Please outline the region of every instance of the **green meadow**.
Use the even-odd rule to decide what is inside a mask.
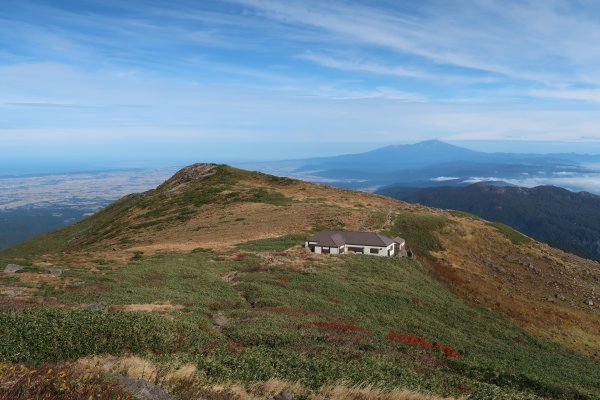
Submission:
[[[197,366],[199,379],[208,383],[234,381],[247,385],[272,378],[295,382],[313,390],[339,382],[385,388],[404,388],[426,393],[461,396],[477,399],[531,399],[544,398],[589,399],[600,398],[596,363],[555,344],[531,336],[506,319],[487,309],[470,306],[432,278],[424,266],[409,259],[349,255],[308,259],[303,268],[291,268],[285,260],[272,259],[266,251],[283,252],[297,238],[284,237],[241,244],[242,253],[220,254],[200,249],[187,254],[165,253],[152,256],[141,255],[123,266],[97,259],[98,272],[74,265],[53,284],[43,284],[37,293],[65,305],[60,309],[38,308],[17,313],[0,313],[0,359],[6,361],[48,362],[74,359],[94,355],[138,354],[159,364],[192,363]],[[113,306],[157,303],[174,305],[177,309],[154,313],[119,311],[102,312],[87,310],[83,305],[100,302]],[[441,221],[427,221],[436,225]]]

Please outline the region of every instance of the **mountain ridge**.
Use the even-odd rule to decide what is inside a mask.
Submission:
[[[585,191],[574,192],[556,186],[544,185],[531,188],[506,186],[502,187],[477,183],[468,186],[409,189],[404,187],[392,186],[379,190],[378,193],[411,202],[442,208],[455,209],[468,212],[493,221],[504,223],[539,240],[566,251],[588,258],[600,261],[600,232],[597,227],[600,226],[600,197]]]
[[[29,349],[29,360],[62,359],[64,348],[73,359],[105,352],[121,358],[123,349],[135,348],[139,355],[156,361],[154,354],[192,362],[206,378],[204,391],[224,378],[251,387],[272,378],[298,381],[297,390],[305,396],[347,378],[352,385],[385,383],[384,388],[401,388],[447,396],[479,395],[484,398],[594,398],[599,394],[593,384],[594,352],[600,345],[597,306],[584,303],[600,292],[598,264],[551,248],[514,231],[468,215],[411,204],[368,193],[352,191],[218,165],[196,164],[180,171],[156,189],[123,198],[78,224],[37,238],[0,253],[0,260],[27,266],[24,271],[0,282],[3,291],[22,292],[12,300],[33,310],[15,314],[20,322],[2,336],[16,346],[0,348],[0,359],[23,360],[12,349]],[[301,246],[308,233],[326,229],[377,231],[405,238],[418,260],[391,257],[314,255]],[[51,351],[36,353],[45,334],[25,334],[47,328],[44,321],[52,321],[60,346]],[[85,320],[89,331],[100,337],[91,339],[92,349],[74,338],[82,333],[68,330]],[[85,307],[105,304],[109,312],[88,317]],[[153,326],[141,327],[140,309],[152,314]],[[43,273],[48,267],[65,271],[59,278]],[[132,332],[119,333],[128,322]],[[40,304],[53,307],[49,315]],[[63,336],[69,345],[60,344]]]
[[[288,176],[355,189],[370,190],[374,187],[382,187],[397,183],[406,185],[435,186],[435,180],[441,176],[452,176],[459,183],[478,177],[488,177],[492,180],[504,180],[519,181],[536,178],[548,181],[556,181],[566,173],[575,174],[600,174],[597,168],[589,164],[600,160],[600,155],[583,155],[564,153],[547,154],[491,153],[472,150],[435,140],[413,144],[391,145],[360,153],[335,156],[256,164],[252,166],[265,172]]]

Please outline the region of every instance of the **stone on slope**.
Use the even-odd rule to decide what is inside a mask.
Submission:
[[[288,392],[284,390],[272,397],[274,398],[271,399],[276,400],[294,400],[294,397]]]
[[[168,393],[158,386],[147,381],[142,379],[134,379],[124,376],[119,377],[119,382],[123,385],[124,389],[133,395],[140,399],[145,400],[172,400],[172,397]]]
[[[93,311],[104,312],[108,312],[109,307],[106,303],[100,302],[96,303],[92,303],[86,306],[86,309]]]
[[[7,264],[5,267],[4,272],[9,273],[14,273],[22,270],[26,267],[20,265],[14,264]]]
[[[594,303],[592,299],[587,299],[583,302],[587,305],[590,306],[590,307],[594,305]]]
[[[63,273],[63,269],[57,268],[50,268],[46,270],[47,274],[48,274],[55,277],[61,276]]]

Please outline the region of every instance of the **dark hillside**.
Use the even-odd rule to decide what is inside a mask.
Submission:
[[[600,197],[586,192],[575,193],[564,189],[552,186],[541,186],[529,189],[520,187],[502,187],[479,184],[464,187],[446,187],[428,188],[410,191],[400,187],[388,187],[379,192],[412,203],[417,203],[437,208],[454,209],[468,212],[489,220],[504,223],[536,239],[573,254],[600,261]]]

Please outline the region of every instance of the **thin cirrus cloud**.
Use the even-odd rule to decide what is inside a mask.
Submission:
[[[600,24],[590,19],[585,9],[578,8],[575,2],[566,1],[540,2],[461,1],[449,2],[422,2],[422,7],[411,16],[388,9],[359,4],[309,1],[298,3],[263,0],[237,0],[242,4],[256,9],[265,17],[292,24],[306,25],[334,34],[333,38],[345,43],[357,42],[424,58],[435,63],[500,74],[508,77],[539,82],[570,81],[584,79],[588,68],[597,68],[593,65],[600,59],[600,51],[589,38],[600,34]]]
[[[468,83],[490,83],[496,80],[491,77],[468,77],[455,75],[446,73],[432,73],[427,70],[395,65],[383,65],[379,63],[367,62],[330,55],[307,52],[298,56],[298,58],[316,63],[322,66],[347,71],[364,72],[372,74],[405,78],[413,78],[423,80],[446,81],[460,81]]]
[[[598,136],[600,121],[596,108],[600,98],[600,49],[591,38],[600,37],[600,7],[591,2],[556,0],[549,2],[530,1],[470,0],[408,2],[241,0],[193,2],[91,0],[84,2],[26,0],[0,3],[0,141],[23,147],[30,141],[66,141],[88,143],[114,138],[190,141],[222,139],[247,141],[364,142],[380,143],[405,142],[434,138],[453,140],[557,140],[584,141]]]

